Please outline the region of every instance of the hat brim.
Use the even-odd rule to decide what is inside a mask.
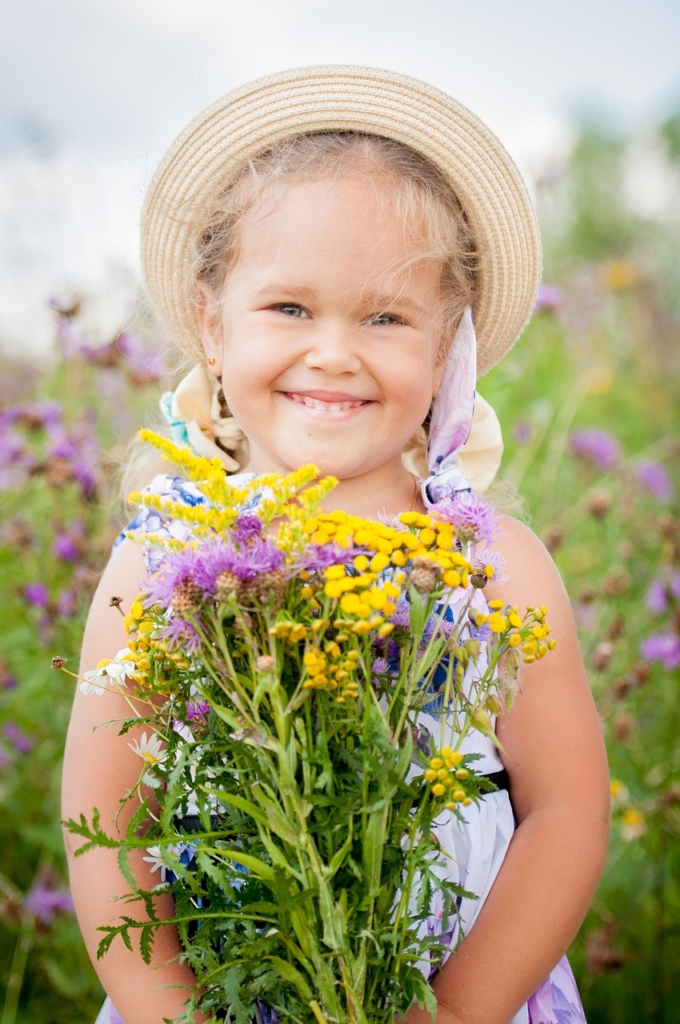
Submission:
[[[347,66],[323,66],[297,69],[262,78],[227,94],[200,113],[179,136],[162,160],[149,189],[142,216],[142,263],[149,293],[163,323],[179,343],[200,355],[191,269],[197,207],[236,176],[248,160],[270,148],[275,142],[293,135],[335,130],[356,131],[384,136],[406,144],[430,161],[451,185],[469,219],[482,254],[474,312],[478,343],[478,371],[480,375],[494,365],[516,341],[532,312],[542,269],[540,236],[532,202],[516,165],[493,133],[472,112],[446,94],[415,79],[379,69]]]

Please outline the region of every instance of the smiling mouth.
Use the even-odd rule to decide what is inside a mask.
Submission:
[[[295,403],[317,411],[332,412],[341,412],[359,408],[371,404],[369,400],[356,398],[343,400],[328,400],[299,393],[283,392],[286,398]]]

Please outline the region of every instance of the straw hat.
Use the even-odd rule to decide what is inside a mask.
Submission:
[[[350,66],[319,66],[288,71],[257,80],[231,92],[200,113],[179,136],[162,161],[151,184],[142,215],[142,261],[149,293],[165,326],[181,345],[201,356],[193,302],[192,247],[196,232],[196,207],[231,181],[249,160],[290,135],[336,130],[347,130],[381,135],[408,145],[430,161],[450,183],[468,217],[482,251],[474,312],[478,341],[478,370],[480,375],[496,363],[515,342],[531,314],[541,274],[541,244],[535,214],[524,182],[514,163],[493,133],[469,110],[444,93],[413,78],[383,70]]]

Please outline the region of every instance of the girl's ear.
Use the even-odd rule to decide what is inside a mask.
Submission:
[[[217,299],[213,290],[209,285],[202,283],[197,286],[195,297],[196,315],[199,331],[199,336],[206,358],[208,372],[217,377],[221,376],[222,370],[222,352],[223,344],[221,324]]]

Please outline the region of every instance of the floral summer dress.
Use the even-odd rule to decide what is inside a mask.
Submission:
[[[456,945],[460,929],[466,935],[475,921],[499,871],[515,829],[514,817],[507,788],[484,795],[478,806],[473,804],[466,808],[466,821],[462,822],[448,812],[442,813],[437,823],[439,841],[448,855],[444,861],[447,877],[478,897],[474,899],[462,898],[455,926],[448,933],[452,948]],[[586,1024],[584,1013],[572,971],[565,956],[508,1024]],[[117,542],[130,532],[186,540],[189,535],[188,527],[149,509],[143,509],[128,526]],[[194,485],[180,477],[162,475],[154,478],[147,491],[192,505],[204,503],[205,499]],[[503,771],[503,764],[493,743],[479,732],[466,738],[462,747],[464,753],[475,753],[481,756],[474,767],[489,776]],[[95,1024],[125,1024],[108,997]],[[157,546],[146,546],[145,559],[149,573],[156,571],[163,560],[163,550]],[[434,934],[442,934],[442,909],[435,901],[426,927]],[[419,728],[434,733],[441,725],[432,714],[420,713]],[[229,479],[236,486],[242,485],[253,478],[254,474],[239,474]],[[252,511],[256,510],[258,498],[254,497]],[[427,975],[428,964],[421,967]]]

